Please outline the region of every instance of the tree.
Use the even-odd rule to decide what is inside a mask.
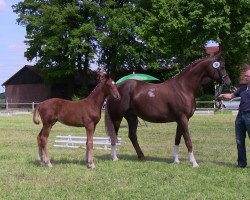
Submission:
[[[143,58],[141,59],[140,51],[142,47],[141,43],[137,41],[137,38],[135,33],[135,29],[142,23],[143,19],[139,10],[134,1],[124,0],[120,0],[114,1],[110,0],[105,2],[102,6],[102,16],[101,25],[98,30],[100,34],[99,40],[98,63],[106,69],[108,73],[116,73],[122,70],[135,70],[137,67],[142,65]]]
[[[211,39],[218,41],[223,49],[227,66],[234,83],[238,81],[239,75],[239,70],[236,66],[249,60],[248,56],[250,44],[250,16],[248,10],[250,10],[250,2],[246,0],[235,1],[227,0],[194,0],[190,1],[180,0],[173,1],[167,0],[151,0],[152,6],[150,10],[148,10],[145,20],[142,26],[138,28],[138,37],[145,42],[146,46],[151,48],[154,53],[154,60],[165,60],[172,57],[178,58],[176,62],[184,66],[193,60],[201,56],[204,43]]]
[[[153,70],[172,64],[181,68],[198,58],[204,55],[203,49],[205,42],[212,39],[219,42],[224,52],[227,67],[234,84],[238,81],[240,70],[236,67],[248,60],[250,41],[250,17],[248,13],[250,9],[250,4],[249,0],[234,1],[230,0],[193,0],[189,1],[181,0],[63,0],[25,0],[13,6],[14,10],[19,16],[17,20],[20,25],[26,26],[26,42],[29,47],[24,55],[30,60],[37,58],[37,65],[44,67],[52,81],[66,74],[72,74],[77,69],[85,74],[91,63],[97,61],[100,67],[112,74],[117,73],[122,70],[134,70],[145,66]]]
[[[95,40],[96,19],[98,12],[98,6],[95,2],[89,1],[65,0],[26,0],[13,6],[14,12],[19,13],[18,23],[26,27],[26,39],[25,43],[29,46],[25,54],[28,60],[38,59],[36,65],[42,67],[43,71],[47,73],[47,77],[50,82],[54,81],[63,76],[74,74],[76,69],[82,73],[86,82],[86,76],[91,60],[93,60],[96,49]]]

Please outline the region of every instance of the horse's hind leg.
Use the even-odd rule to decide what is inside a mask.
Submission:
[[[40,133],[37,138],[38,146],[38,151],[37,160],[40,164],[44,164],[43,157],[43,153],[42,148],[40,144],[40,136],[39,138]]]
[[[87,167],[91,169],[94,169],[95,167],[95,165],[93,161],[93,137],[95,129],[95,125],[92,123],[87,126],[86,127],[87,138],[86,145],[87,146],[86,151],[86,157]]]
[[[107,127],[111,142],[111,156],[113,161],[117,161],[119,160],[117,156],[117,152],[116,147],[117,137],[121,122],[123,117],[121,116],[117,117],[116,115],[115,120],[108,119],[110,120],[110,124],[109,127]]]
[[[42,128],[38,136],[37,135],[38,150],[37,160],[41,165],[45,164],[44,161],[43,154],[43,150],[41,136],[44,129],[45,128]]]
[[[129,127],[129,137],[133,145],[138,156],[138,159],[142,160],[146,160],[145,159],[144,155],[139,145],[137,138],[137,132],[136,134],[137,130],[138,122],[138,118],[137,116],[132,114],[127,114],[129,115],[125,115],[125,117],[128,123]]]
[[[47,145],[48,139],[49,134],[52,127],[53,126],[43,126],[43,127],[39,134],[37,138],[38,144],[38,160],[41,164],[44,163],[50,167],[52,167],[52,165],[49,158]],[[44,161],[43,159],[43,151],[45,156]]]

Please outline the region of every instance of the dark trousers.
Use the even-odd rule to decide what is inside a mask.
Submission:
[[[245,112],[247,113],[241,112],[239,111],[235,121],[235,127],[236,139],[238,154],[238,166],[243,167],[245,167],[247,164],[246,148],[245,145],[246,132],[248,132],[249,139],[250,137],[250,112]]]

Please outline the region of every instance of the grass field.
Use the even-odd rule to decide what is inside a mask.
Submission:
[[[111,161],[110,151],[100,150],[94,150],[95,170],[88,170],[83,159],[84,149],[66,149],[53,147],[55,136],[63,134],[85,135],[85,129],[65,126],[58,123],[53,127],[49,140],[49,153],[54,166],[52,169],[36,164],[37,149],[36,138],[41,126],[34,125],[32,121],[32,115],[0,116],[0,199],[37,200],[49,199],[54,200],[63,199],[67,200],[76,199],[99,199],[103,200],[110,199],[179,199],[221,199],[250,199],[250,167],[243,169],[236,168],[236,148],[234,134],[234,116],[230,114],[217,114],[213,116],[195,116],[191,118],[189,126],[194,149],[194,153],[200,168],[192,168],[188,160],[188,154],[183,139],[180,146],[180,155],[181,165],[172,165],[172,156],[176,123],[160,124],[147,123],[148,126],[139,126],[138,131],[139,142],[148,161],[144,162],[138,161],[136,154],[127,136],[127,128],[124,120],[119,135],[126,143],[119,147],[118,154],[120,160],[116,162]],[[100,136],[105,135],[103,118],[98,125],[95,135]],[[248,137],[246,141],[248,158],[250,159],[250,143]]]

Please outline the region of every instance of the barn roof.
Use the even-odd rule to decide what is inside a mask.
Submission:
[[[38,68],[35,67],[31,65],[26,65],[18,71],[13,75],[6,81],[1,85],[4,86],[10,84],[26,84],[35,83],[39,83],[43,82],[44,78],[41,72],[39,72]]]
[[[4,86],[9,85],[26,84],[31,84],[44,83],[44,76],[39,69],[40,68],[30,65],[26,65],[18,71],[13,75],[6,81],[1,85]],[[77,70],[74,76],[74,83],[77,85],[81,85],[83,80],[78,71]],[[58,80],[59,83],[63,83],[67,82],[67,77],[65,77]],[[94,74],[97,72],[90,70],[92,69],[88,69],[88,73],[93,75]]]

